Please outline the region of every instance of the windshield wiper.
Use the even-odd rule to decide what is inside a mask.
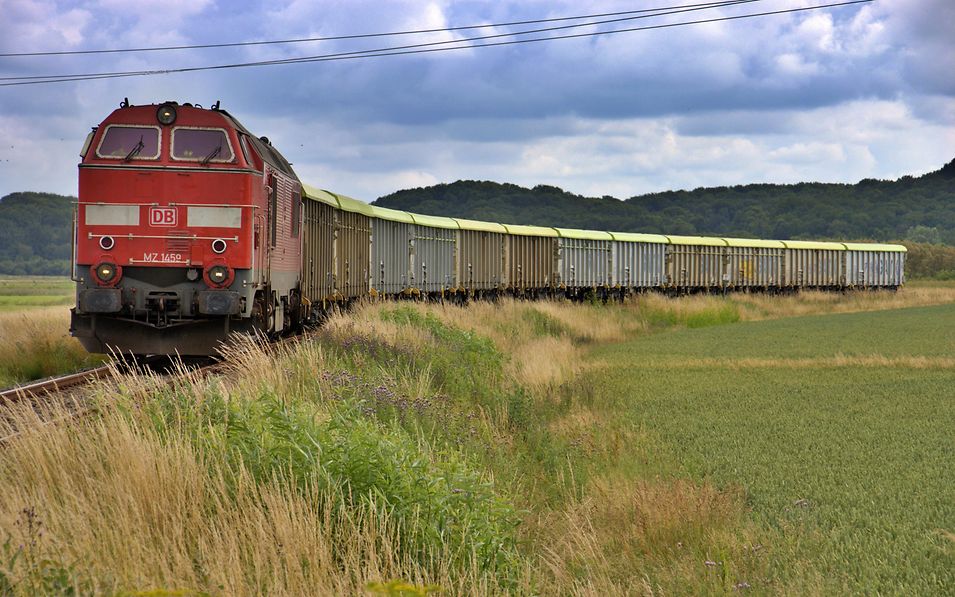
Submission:
[[[143,135],[140,139],[136,146],[124,157],[124,162],[128,162],[140,152],[144,147]]]
[[[222,145],[221,144],[215,148],[207,155],[201,160],[200,164],[205,165],[209,163],[212,159],[219,155],[222,149]]]

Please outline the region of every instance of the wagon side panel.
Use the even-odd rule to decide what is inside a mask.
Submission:
[[[334,222],[335,210],[327,204],[311,200],[304,200],[304,211],[302,273],[302,291],[304,296],[312,301],[320,301],[332,296],[335,292],[334,231]]]
[[[410,266],[413,225],[404,223],[375,218],[373,224],[371,272],[372,286],[380,294],[391,295],[400,293],[410,286],[411,271]]]

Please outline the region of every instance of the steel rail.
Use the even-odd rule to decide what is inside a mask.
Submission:
[[[89,381],[101,379],[107,376],[111,368],[109,364],[103,366],[75,373],[37,381],[17,386],[0,392],[0,406],[16,403],[30,397],[50,393],[57,393],[83,384]]]
[[[37,381],[0,391],[0,407],[8,406],[36,397],[53,395],[95,381],[103,379],[113,374],[116,369],[114,364],[107,364],[93,369]],[[227,361],[218,361],[195,367],[171,361],[165,364],[170,367],[165,373],[170,377],[169,382],[184,375],[193,374],[204,376],[218,372],[227,366]],[[75,420],[90,414],[96,408],[83,404],[79,404],[74,397],[75,410],[65,415],[41,421],[42,426],[58,424]],[[308,332],[275,340],[267,344],[270,349],[287,343],[297,342],[309,336]],[[136,364],[147,367],[165,361],[168,357],[158,355]],[[0,447],[21,435],[21,431],[15,431],[0,438]]]

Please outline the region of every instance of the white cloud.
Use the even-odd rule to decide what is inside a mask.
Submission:
[[[794,53],[786,53],[777,56],[776,60],[777,72],[784,75],[796,77],[802,77],[816,74],[820,71],[818,63],[807,63],[802,56]]]
[[[10,51],[29,49],[73,49],[85,40],[85,32],[94,17],[90,11],[78,8],[61,9],[53,2],[38,0],[3,0],[0,5],[0,48]]]
[[[581,194],[625,196],[664,189],[753,182],[854,181],[864,177],[892,177],[933,170],[951,159],[955,141],[955,4],[947,0],[896,0],[837,10],[539,44],[409,57],[100,81],[72,85],[0,88],[0,131],[9,144],[0,144],[0,195],[24,189],[76,192],[75,153],[87,132],[127,95],[135,104],[173,99],[208,104],[217,99],[258,134],[270,136],[308,182],[370,200],[401,187],[473,178],[560,186]],[[80,5],[40,0],[0,0],[0,46],[4,51],[103,47],[298,37],[424,28],[633,9],[631,2],[455,2],[440,0],[287,2],[243,6],[209,0],[101,0]],[[257,47],[241,50],[0,61],[0,75],[154,68],[289,56],[411,42],[384,37],[372,41]],[[478,32],[428,35],[426,41],[456,38]],[[719,11],[724,15],[751,11],[739,6]]]

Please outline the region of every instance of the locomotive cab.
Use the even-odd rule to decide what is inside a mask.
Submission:
[[[89,134],[79,167],[79,198],[75,213],[74,278],[77,288],[71,331],[90,352],[120,351],[124,353],[197,355],[213,354],[229,332],[256,329],[269,333],[277,332],[294,322],[300,261],[299,225],[299,182],[287,161],[264,140],[255,138],[225,111],[169,102],[160,105],[130,106],[125,102]]]

